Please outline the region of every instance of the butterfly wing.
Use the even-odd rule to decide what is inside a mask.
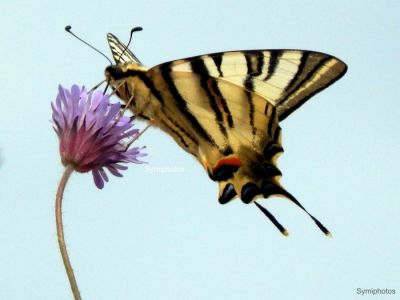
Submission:
[[[192,62],[202,62],[205,66],[207,73],[203,76],[208,76],[235,84],[259,95],[277,108],[278,119],[281,121],[306,102],[309,98],[338,80],[346,73],[347,67],[341,60],[327,54],[312,51],[296,50],[255,50],[251,51],[240,51],[224,52],[194,57],[173,62],[172,70],[178,72],[192,72]]]
[[[279,184],[281,173],[276,166],[276,159],[283,150],[281,143],[279,123],[315,94],[328,86],[345,74],[347,67],[343,62],[332,56],[317,52],[298,50],[260,50],[256,51],[238,51],[217,53],[193,57],[164,63],[143,72],[137,69],[128,67],[130,76],[136,77],[136,86],[141,85],[156,103],[152,117],[160,127],[170,134],[181,147],[195,156],[205,167],[211,179],[219,183],[219,202],[225,203],[236,197],[240,197],[244,203],[249,203],[260,196],[266,198],[272,195],[281,195],[288,198],[305,211],[303,206]],[[113,56],[117,62],[136,63],[137,59],[114,37],[110,35],[109,39],[114,45]],[[320,222],[310,215],[325,234],[330,233]],[[277,227],[282,227],[266,210],[262,209]]]
[[[181,127],[185,129],[186,133],[174,127],[173,132],[180,131],[178,139],[176,133],[171,134],[172,130],[167,130],[176,140],[195,140],[189,152],[196,156],[206,169],[211,179],[219,182],[220,190],[220,202],[225,203],[239,195],[245,203],[249,203],[258,195],[263,196],[262,188],[266,180],[278,183],[280,172],[275,165],[276,157],[283,150],[280,144],[280,131],[276,107],[256,93],[228,80],[221,80],[210,75],[205,62],[201,60],[191,60],[185,70],[179,60],[176,70],[176,62],[166,63],[150,69],[147,73],[155,84],[163,100],[163,115],[158,117],[162,119],[166,116]],[[253,187],[251,194],[244,186]],[[193,135],[194,139],[186,138]],[[257,195],[255,189],[257,185]]]
[[[192,72],[191,63],[196,61],[204,64],[207,73],[203,75],[230,82],[254,92],[265,99],[276,107],[279,121],[283,120],[315,94],[327,87],[343,76],[347,70],[346,64],[334,57],[320,52],[299,50],[255,50],[251,51],[239,51],[223,52],[193,57],[166,63],[176,72]],[[113,34],[109,33],[107,37],[116,64],[132,63],[141,64],[135,55]]]
[[[198,151],[193,153],[206,168],[211,179],[219,182],[219,203],[226,203],[236,197],[240,197],[244,203],[249,203],[260,197],[266,198],[272,195],[280,195],[286,197],[305,211],[325,234],[330,235],[329,231],[315,218],[288,192],[279,183],[281,173],[276,166],[276,159],[283,150],[281,143],[279,122],[303,104],[312,96],[337,80],[346,73],[347,67],[343,62],[332,56],[317,52],[297,50],[263,50],[259,51],[238,51],[205,55],[164,63],[147,71],[148,77],[155,83],[163,100],[163,105],[169,112],[172,119],[176,116],[184,120],[183,127],[197,139]],[[285,230],[268,211],[257,205],[285,235]]]
[[[141,64],[138,58],[131,52],[127,46],[122,43],[119,39],[109,32],[107,35],[107,40],[111,50],[114,59],[117,64],[135,63],[139,65],[141,65]]]

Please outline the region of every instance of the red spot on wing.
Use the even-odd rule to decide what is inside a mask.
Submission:
[[[241,162],[239,158],[235,157],[226,157],[228,158],[224,158],[218,161],[216,165],[212,170],[213,173],[216,173],[221,167],[226,166],[239,167],[241,164]]]

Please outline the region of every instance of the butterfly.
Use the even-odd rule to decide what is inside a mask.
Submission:
[[[151,68],[145,67],[127,47],[112,34],[108,34],[107,39],[116,64],[108,66],[105,70],[106,80],[118,96],[137,118],[144,120],[157,127],[172,137],[178,145],[193,156],[204,168],[211,180],[217,182],[219,189],[219,203],[224,204],[238,197],[245,203],[254,203],[285,236],[288,232],[267,209],[259,204],[256,199],[279,195],[287,198],[306,212],[326,235],[330,235],[329,230],[303,207],[295,197],[282,187],[279,182],[282,174],[276,164],[278,156],[283,152],[280,123],[315,94],[332,84],[346,73],[347,65],[337,58],[323,53],[304,50],[250,50],[213,53],[185,58],[163,63]]]

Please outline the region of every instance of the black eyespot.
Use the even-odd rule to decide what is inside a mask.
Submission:
[[[262,192],[257,185],[251,182],[247,182],[242,188],[241,193],[241,201],[247,204],[251,202],[255,196],[256,196],[263,193]]]
[[[237,194],[235,190],[233,185],[230,183],[225,186],[223,191],[219,199],[218,199],[220,204],[225,204],[234,198]]]

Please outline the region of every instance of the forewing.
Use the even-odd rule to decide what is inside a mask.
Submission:
[[[127,47],[126,45],[122,43],[119,39],[112,34],[108,32],[107,37],[108,43],[110,47],[113,57],[117,65],[118,64],[135,63],[139,65],[141,65],[140,61],[137,58]]]
[[[199,62],[205,65],[209,77],[229,82],[241,87],[250,92],[254,92],[276,107],[279,120],[283,120],[311,97],[337,80],[346,73],[347,67],[343,62],[336,58],[327,54],[317,52],[301,50],[254,50],[250,51],[237,51],[216,53],[183,59],[168,63],[173,72],[197,72],[192,68]]]

